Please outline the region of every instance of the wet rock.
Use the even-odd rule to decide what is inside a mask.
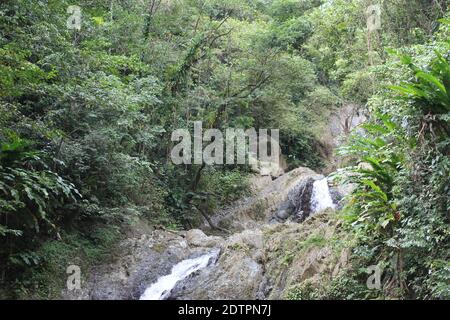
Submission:
[[[333,203],[337,204],[337,209],[342,209],[343,205],[342,201],[344,197],[344,195],[340,193],[340,192],[337,188],[333,187],[330,187],[330,194],[333,201]]]
[[[311,213],[311,199],[313,190],[313,186],[315,179],[312,178],[305,181],[304,185],[300,188],[295,201],[295,222],[303,222]]]
[[[276,214],[276,216],[278,219],[285,220],[289,218],[295,211],[295,206],[292,202],[292,201],[288,199],[288,200],[282,203],[279,208]]]
[[[277,213],[277,217],[283,220],[285,220],[291,215],[286,211],[288,210],[286,210],[282,209],[284,210],[279,210]]]
[[[277,213],[276,216],[278,219],[285,220],[293,215],[292,221],[297,222],[302,222],[310,215],[311,211],[311,199],[314,181],[320,179],[321,175],[316,175],[318,176],[309,177],[301,182],[297,185],[288,193],[287,200],[281,204],[280,208]]]

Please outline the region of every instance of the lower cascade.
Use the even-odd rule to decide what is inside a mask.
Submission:
[[[193,273],[197,271],[205,268],[210,264],[211,260],[216,260],[221,250],[217,249],[197,258],[187,259],[180,262],[173,267],[170,274],[159,278],[156,282],[146,289],[144,293],[141,295],[140,300],[162,300],[167,299],[178,282],[186,278]]]
[[[324,179],[316,180],[313,185],[313,189],[311,199],[311,212],[316,213],[324,210],[328,208],[335,208],[335,204],[333,202],[328,185],[328,181],[325,177]]]

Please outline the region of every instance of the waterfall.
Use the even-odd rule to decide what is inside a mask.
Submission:
[[[311,199],[311,211],[313,214],[324,210],[328,208],[335,208],[335,205],[332,200],[328,185],[328,182],[326,178],[320,180],[316,180],[313,185],[313,189]]]
[[[215,260],[218,257],[220,250],[216,249],[211,252],[196,258],[184,260],[175,265],[172,269],[170,274],[165,276],[160,277],[156,282],[146,289],[144,293],[141,295],[140,300],[163,300],[169,297],[171,292],[178,282],[186,278],[193,273],[197,271],[207,267],[210,263],[211,259]]]

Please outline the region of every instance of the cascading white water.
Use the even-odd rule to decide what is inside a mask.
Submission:
[[[216,259],[218,257],[220,250],[216,249],[209,253],[204,255],[197,258],[190,259],[184,260],[175,265],[172,269],[170,274],[165,276],[160,277],[157,281],[145,290],[145,292],[141,295],[140,300],[164,300],[169,296],[171,292],[178,282],[186,278],[193,273],[197,271],[207,267],[212,259]]]
[[[335,208],[335,205],[332,200],[328,185],[328,182],[326,178],[320,180],[316,180],[313,185],[313,189],[311,199],[311,209],[312,213],[316,213],[324,210],[328,208]]]

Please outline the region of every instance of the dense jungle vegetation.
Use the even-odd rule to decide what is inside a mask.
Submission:
[[[204,128],[279,128],[283,153],[290,168],[305,166],[320,171],[326,167],[333,151],[321,135],[331,115],[347,105],[355,105],[369,120],[340,147],[336,156],[345,160],[336,177],[356,185],[341,215],[347,231],[356,236],[352,270],[335,285],[339,294],[299,291],[293,298],[397,298],[450,299],[450,231],[449,227],[450,161],[450,20],[448,0],[225,0],[8,0],[0,2],[0,298],[54,298],[56,288],[64,283],[66,267],[72,262],[86,267],[108,258],[109,249],[123,237],[123,228],[139,219],[170,229],[194,228],[216,209],[231,203],[247,192],[249,168],[241,166],[175,165],[169,160],[172,130],[192,127],[193,121],[203,121]],[[364,266],[381,263],[388,271],[382,290],[369,296],[362,293]],[[381,29],[367,31],[367,7],[381,5]],[[71,4],[82,8],[81,30],[68,28]]]

